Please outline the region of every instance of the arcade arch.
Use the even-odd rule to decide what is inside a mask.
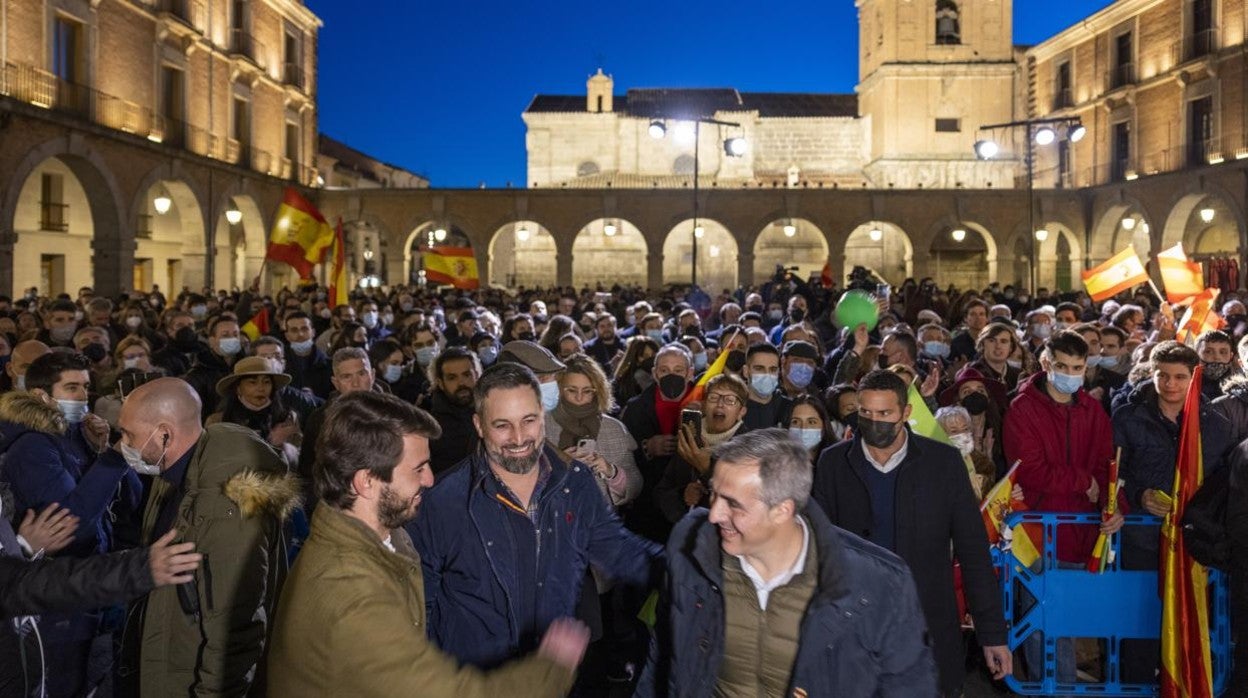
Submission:
[[[905,279],[913,276],[913,247],[909,236],[897,225],[884,221],[872,221],[860,225],[851,232],[846,241],[844,270],[847,277],[857,265],[865,268],[894,286],[900,286]]]
[[[663,248],[663,284],[689,284],[693,279],[694,246],[696,238],[697,269],[696,282],[705,290],[716,293],[724,289],[735,289],[738,282],[738,247],[735,239],[729,230],[718,221],[699,217],[696,229],[693,219],[682,220],[666,236]]]
[[[615,218],[604,218],[589,222],[577,235],[572,246],[573,263],[572,268],[572,283],[577,287],[601,285],[606,290],[615,285],[637,285],[645,287],[647,283],[647,264],[648,246],[639,229],[629,221]]]
[[[796,266],[798,278],[807,279],[811,273],[820,274],[827,262],[829,250],[826,237],[820,229],[808,220],[799,218],[783,218],[771,222],[758,235],[753,248],[754,261],[753,266],[754,278],[757,283],[772,277],[778,265],[786,268]]]

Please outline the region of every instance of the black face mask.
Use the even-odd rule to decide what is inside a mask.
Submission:
[[[752,305],[747,308],[747,311],[750,312],[756,313],[761,315],[764,314],[765,310],[764,306],[760,305]]]
[[[174,345],[181,351],[186,352],[195,351],[199,346],[199,342],[195,330],[188,326],[180,329],[176,332],[173,341]]]
[[[518,339],[528,341],[535,341],[536,337],[535,333],[531,332],[523,332],[518,335]]]
[[[858,433],[867,445],[876,448],[884,448],[890,446],[896,438],[901,423],[895,422],[883,422],[859,417],[858,422]]]
[[[847,427],[857,432],[858,428],[858,412],[853,412],[840,418],[840,421]]]
[[[962,406],[972,415],[978,415],[982,414],[988,409],[989,403],[988,397],[982,393],[977,392],[973,392],[962,398],[961,402]]]
[[[741,371],[746,362],[746,356],[744,352],[740,351],[731,351],[728,356],[725,362],[725,368],[730,371],[736,373]]]
[[[800,308],[795,308],[789,312],[789,316],[793,324],[794,323],[800,323],[805,319],[806,311]]]
[[[83,348],[82,353],[85,357],[93,363],[98,363],[107,357],[107,351],[103,345],[96,343],[92,343]]]
[[[684,394],[686,386],[686,380],[684,376],[673,374],[668,374],[659,379],[658,383],[659,389],[664,398],[671,400],[675,400],[679,398]]]
[[[653,371],[655,360],[653,356],[645,359],[638,364],[638,369],[649,373]]]

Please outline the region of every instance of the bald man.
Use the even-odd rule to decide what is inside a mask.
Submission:
[[[256,671],[262,667],[278,592],[288,570],[283,522],[298,503],[299,485],[273,450],[252,430],[234,424],[220,423],[201,427],[199,397],[189,384],[178,378],[162,378],[137,388],[126,398],[117,421],[121,437],[116,446],[132,469],[155,476],[143,523],[145,545],[176,527],[179,541],[195,543],[204,560],[192,583],[155,590],[132,618],[142,618],[141,639],[137,628],[127,627],[128,646],[138,646],[139,692],[128,686],[118,694],[185,695],[190,686],[196,695],[247,695],[253,683],[265,680]],[[122,659],[133,670],[135,656]]]
[[[25,390],[25,375],[31,363],[36,359],[50,352],[50,348],[42,342],[37,340],[28,340],[19,343],[12,349],[10,361],[5,367],[5,372],[13,389],[20,390]]]

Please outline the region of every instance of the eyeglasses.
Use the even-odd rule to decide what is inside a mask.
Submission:
[[[710,394],[705,397],[705,402],[712,405],[719,404],[729,407],[736,407],[742,404],[742,400],[734,395],[722,394]]]
[[[585,397],[594,397],[596,394],[596,390],[591,387],[578,389],[571,387],[567,387],[563,389],[563,394],[570,398]]]

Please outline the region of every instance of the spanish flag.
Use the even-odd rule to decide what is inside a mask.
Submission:
[[[1219,293],[1219,288],[1208,288],[1191,298],[1191,304],[1182,317],[1178,324],[1176,334],[1176,340],[1183,343],[1192,344],[1202,334],[1207,331],[1220,329],[1225,326],[1225,321],[1214,311],[1214,304]]]
[[[681,402],[682,409],[692,402],[701,402],[704,398],[707,384],[713,378],[723,373],[730,352],[726,350],[730,343],[738,336],[734,333],[731,337],[721,337],[721,349],[715,361],[706,369],[701,377],[693,387],[685,396]]]
[[[339,217],[334,235],[333,264],[329,281],[328,298],[332,309],[349,303],[349,288],[345,265],[344,238],[341,218]]]
[[[298,272],[301,278],[311,278],[313,268],[323,261],[334,239],[334,232],[320,212],[294,189],[287,187],[272,230],[265,258],[288,264]]]
[[[1017,472],[1020,462],[1016,461],[1005,476],[986,494],[981,506],[981,513],[990,545],[997,545],[1007,537],[1004,521],[1009,514],[1015,511],[1026,511],[1028,508],[1024,502],[1012,499],[1012,491],[1016,483]],[[1016,559],[1024,566],[1031,567],[1040,557],[1037,541],[1042,540],[1042,527],[1038,524],[1021,524],[1014,527],[1010,533],[1011,543],[1010,547]]]
[[[423,260],[427,281],[434,283],[451,285],[459,289],[474,290],[479,288],[478,270],[473,250],[467,247],[438,247],[423,249]]]
[[[242,330],[252,342],[261,336],[269,333],[270,329],[268,318],[268,308],[262,307],[260,311],[243,325]]]
[[[1180,524],[1187,504],[1203,480],[1203,459],[1200,426],[1202,366],[1197,365],[1189,387],[1183,413],[1171,508],[1164,520],[1161,531],[1163,608],[1161,638],[1162,662],[1160,695],[1164,698],[1201,698],[1214,696],[1213,685],[1208,610],[1207,571],[1187,554]]]
[[[1176,304],[1201,293],[1204,289],[1203,276],[1200,264],[1188,260],[1182,248],[1182,242],[1159,253],[1157,259],[1167,298],[1170,303]]]
[[[1140,283],[1146,283],[1148,279],[1147,273],[1131,245],[1096,268],[1082,272],[1082,279],[1088,294],[1097,302],[1105,300]]]

